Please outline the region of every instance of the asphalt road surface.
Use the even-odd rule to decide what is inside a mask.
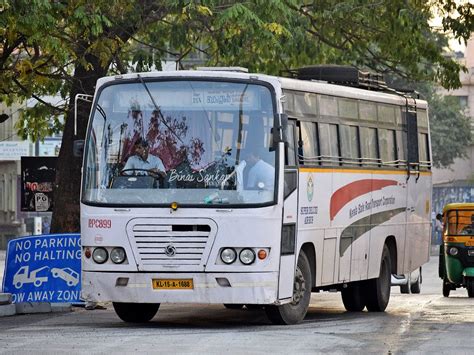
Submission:
[[[421,294],[401,295],[398,287],[393,287],[390,303],[385,313],[351,313],[344,310],[339,293],[313,293],[308,314],[302,323],[294,326],[272,326],[262,310],[229,310],[220,305],[167,304],[161,306],[159,312],[150,323],[143,325],[126,324],[120,321],[109,303],[106,310],[89,310],[73,307],[73,312],[23,315],[0,318],[0,354],[38,353],[126,353],[261,354],[363,353],[390,354],[413,353],[449,353],[474,354],[474,299],[468,297],[465,289],[453,291],[448,299],[441,295],[441,281],[437,276],[437,257],[432,257],[430,262],[423,267],[423,282]]]

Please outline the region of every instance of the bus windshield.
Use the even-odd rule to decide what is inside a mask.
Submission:
[[[272,92],[267,86],[253,83],[198,80],[149,81],[120,82],[109,85],[100,90],[95,103],[88,135],[85,158],[82,201],[86,203],[110,205],[169,205],[174,202],[183,205],[227,205],[270,204],[275,201],[276,153],[271,147],[271,131],[275,110]]]

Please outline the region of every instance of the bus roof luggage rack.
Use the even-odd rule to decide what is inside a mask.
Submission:
[[[340,85],[362,88],[372,90],[376,90],[383,91],[388,89],[387,85],[384,80],[383,75],[378,73],[363,72],[356,68],[351,66],[335,65],[315,65],[292,69],[286,71],[290,77],[303,80],[317,80]]]
[[[218,71],[237,72],[248,73],[248,68],[240,67],[197,67],[196,70],[201,71]]]

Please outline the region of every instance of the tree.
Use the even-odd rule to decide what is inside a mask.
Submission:
[[[439,168],[447,167],[453,163],[455,158],[467,158],[466,149],[472,142],[470,119],[464,115],[461,107],[458,98],[451,96],[442,96],[438,94],[431,88],[428,88],[423,92],[428,101],[430,110],[430,125],[433,160],[434,166]]]
[[[74,99],[77,93],[93,94],[96,80],[109,73],[122,73],[132,70],[148,70],[155,66],[159,69],[162,57],[173,55],[179,63],[191,53],[203,50],[212,65],[233,65],[246,66],[252,70],[272,73],[302,65],[320,63],[343,63],[372,68],[384,72],[391,71],[408,78],[439,80],[447,89],[458,86],[460,65],[451,59],[442,56],[441,49],[446,43],[446,36],[431,29],[428,22],[431,16],[430,6],[436,6],[445,18],[444,31],[452,31],[456,38],[465,39],[472,29],[472,6],[468,3],[457,7],[452,0],[433,0],[429,3],[400,0],[382,2],[373,0],[366,1],[352,0],[340,1],[320,0],[311,2],[291,0],[260,0],[250,1],[208,0],[169,0],[165,1],[139,0],[92,1],[84,0],[55,1],[43,0],[0,0],[0,98],[7,101],[35,97],[39,101],[35,107],[24,112],[18,130],[22,136],[37,140],[54,131],[63,130],[63,140],[58,163],[57,186],[52,225],[52,232],[71,232],[79,229],[79,194],[81,160],[72,156],[72,140],[84,137],[90,108],[88,104],[79,105],[76,136],[74,130]],[[64,104],[54,107],[41,99],[43,95],[58,95],[65,99]],[[454,12],[461,13],[459,20],[450,16]]]

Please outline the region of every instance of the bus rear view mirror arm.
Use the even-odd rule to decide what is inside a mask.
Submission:
[[[286,133],[288,124],[288,116],[285,114],[277,114],[274,120],[274,124],[272,130],[272,138],[273,136],[272,142],[273,140],[272,149],[274,150],[278,144],[278,143],[282,142],[286,143],[287,141]]]

